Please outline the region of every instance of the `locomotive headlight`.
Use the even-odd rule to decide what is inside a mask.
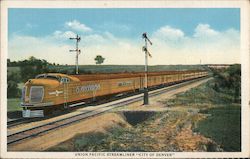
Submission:
[[[31,86],[30,91],[30,96],[29,100],[30,98],[30,103],[41,103],[43,99],[44,95],[44,87],[42,86]]]

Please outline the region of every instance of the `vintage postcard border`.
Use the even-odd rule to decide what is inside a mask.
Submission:
[[[250,58],[249,53],[249,5],[249,0],[235,1],[226,0],[210,1],[209,0],[203,1],[190,1],[192,0],[184,1],[161,0],[155,1],[151,0],[145,1],[144,0],[138,1],[123,0],[115,1],[110,0],[94,1],[35,1],[24,1],[1,1],[1,95],[0,93],[1,102],[1,157],[8,158],[83,158],[85,153],[79,154],[72,152],[59,153],[37,152],[7,152],[7,113],[7,101],[6,103],[7,95],[7,70],[7,66],[6,62],[8,50],[8,8],[184,8],[240,8],[241,20],[241,31],[241,53],[242,75],[242,122],[242,152],[219,152],[215,153],[197,152],[162,152],[152,153],[154,152],[146,153],[153,158],[162,158],[154,154],[166,154],[169,158],[204,157],[208,158],[221,157],[249,157],[250,155],[249,148],[250,150],[249,141],[250,141],[249,134],[250,120],[249,115],[250,111],[249,104],[249,96],[250,88],[249,81],[250,77],[249,68],[250,68],[249,61]],[[110,153],[88,153],[87,158],[117,158],[117,156],[108,155]],[[131,158],[131,156],[124,152],[124,156],[118,156],[120,158]],[[133,158],[142,158],[139,153],[134,153]],[[87,153],[85,155],[86,158]]]

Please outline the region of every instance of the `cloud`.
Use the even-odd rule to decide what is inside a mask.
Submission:
[[[206,24],[198,24],[196,28],[195,29],[194,37],[207,37],[205,38],[217,36],[219,33],[216,31],[212,29],[211,29],[210,25]]]
[[[43,37],[36,37],[24,35],[13,35],[9,41],[9,48],[8,57],[12,60],[21,60],[26,59],[31,56],[34,56],[38,58],[45,59],[50,62],[54,63],[52,62],[63,64],[75,64],[75,54],[69,52],[70,49],[74,49],[75,45],[72,41],[66,39],[75,33],[69,31],[65,31],[65,32],[57,30],[49,36]],[[95,64],[94,57],[99,54],[105,58],[105,64],[130,64],[134,63],[143,64],[143,53],[141,50],[141,46],[136,43],[134,43],[129,39],[123,39],[116,37],[112,34],[108,32],[101,34],[91,34],[86,36],[82,36],[81,35],[82,39],[78,45],[82,52],[79,57],[79,64],[83,65],[86,64]],[[61,39],[66,38],[63,40]]]
[[[179,29],[168,26],[164,26],[153,32],[152,37],[153,46],[151,47],[151,51],[155,58],[154,63],[160,63],[177,64],[175,63],[184,64],[189,64],[196,63],[198,64],[201,59],[203,63],[235,63],[240,62],[240,32],[232,28],[223,31],[219,31],[211,28],[209,24],[201,24],[203,23],[197,25],[194,29],[194,34],[189,36],[185,35],[183,31]],[[156,58],[154,55],[156,53]]]
[[[185,34],[184,33],[182,30],[170,27],[170,26],[167,25],[162,27],[161,28],[154,32],[152,36],[155,38],[159,39],[164,40],[170,41],[173,40],[175,41],[180,39],[184,37]]]
[[[66,39],[64,40],[68,39],[67,40],[71,37],[75,37],[77,35],[73,32],[71,31],[67,31],[63,32],[58,30],[54,32],[52,36],[53,37],[57,39]]]
[[[149,59],[149,65],[185,64],[199,64],[201,59],[203,64],[206,63],[233,63],[240,62],[240,31],[231,28],[221,31],[214,29],[208,24],[198,24],[194,29],[194,35],[187,35],[180,29],[165,25],[154,31],[149,37],[153,43],[153,45],[148,47],[153,57]],[[79,57],[79,64],[83,65],[90,64],[95,64],[94,57],[99,54],[105,58],[105,64],[144,64],[144,54],[142,51],[142,47],[145,42],[141,39],[122,38],[109,32],[96,32],[92,31],[87,34],[83,32],[80,33],[81,39],[79,46],[82,52]],[[70,53],[69,50],[75,47],[74,42],[67,39],[70,37],[75,36],[75,32],[70,30],[56,30],[50,35],[42,37],[36,37],[24,35],[16,35],[10,37],[9,44],[9,50],[8,55],[11,60],[18,60],[27,58],[30,56],[46,59],[50,62],[54,62],[62,64],[74,64],[75,62],[74,53]]]
[[[8,57],[12,60],[22,60],[26,59],[31,56],[35,56],[35,57],[48,60],[50,62],[54,62],[64,64],[68,64],[72,63],[71,56],[68,50],[73,48],[69,45],[64,43],[63,46],[61,43],[57,43],[52,37],[36,37],[24,35],[15,35],[10,39],[8,47]]]
[[[84,24],[80,23],[78,20],[74,20],[72,21],[66,22],[65,25],[66,28],[70,28],[70,29],[81,32],[88,32],[92,31],[92,29]]]
[[[105,42],[106,41],[108,40],[104,38],[106,37],[101,36],[103,35],[97,34],[90,34],[92,35],[87,35],[82,37],[82,40],[84,44],[91,45],[97,45]]]

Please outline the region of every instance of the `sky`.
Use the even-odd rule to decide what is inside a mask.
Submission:
[[[141,33],[146,32],[153,45],[148,48],[153,57],[149,59],[149,65],[189,64],[225,64],[240,63],[240,9],[236,8],[203,8],[201,9],[195,8],[112,8],[107,9],[101,8],[75,9],[33,9],[12,8],[8,10],[8,57],[11,61],[16,60],[22,60],[32,56],[46,60],[52,63],[67,64],[75,64],[75,53],[68,51],[75,48],[75,41],[68,39],[71,37],[75,37],[77,33],[81,38],[79,45],[81,52],[79,56],[79,65],[95,64],[94,58],[99,54],[105,58],[104,64],[140,65],[145,63],[144,54],[142,50],[144,43]]]

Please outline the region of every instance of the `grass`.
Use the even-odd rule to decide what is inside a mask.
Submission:
[[[82,135],[84,134],[79,134],[74,137],[74,138],[69,140],[65,142],[63,143],[65,144],[60,144],[56,146],[49,149],[48,151],[54,151],[58,152],[67,151],[96,151],[100,149],[100,145],[102,145],[104,144],[107,137],[107,135],[100,132],[95,132],[97,133],[89,133]]]
[[[9,98],[11,99],[7,99],[7,110],[8,112],[13,111],[21,111],[22,109],[20,106],[21,99],[19,98]]]
[[[184,93],[179,94],[176,98],[166,101],[165,100],[165,104],[170,107],[179,106],[196,108],[200,109],[200,113],[209,114],[209,116],[204,120],[198,122],[194,130],[199,132],[203,135],[213,140],[222,147],[224,151],[228,151],[233,152],[241,150],[241,108],[240,103],[233,103],[234,97],[229,94],[225,92],[216,92],[213,88],[214,81],[212,80],[208,82],[190,90]]]
[[[201,108],[202,107],[207,108],[207,106],[223,105],[227,104],[231,104],[234,98],[230,95],[224,93],[218,92],[216,92],[213,88],[213,79],[212,81],[208,81],[208,82],[201,85],[199,87],[193,88],[188,91],[187,92],[178,94],[175,99],[168,100],[164,102],[163,103],[170,107],[173,106],[179,105],[182,106],[189,106]]]
[[[227,105],[223,106],[214,108],[210,108],[204,112],[212,115],[207,118],[207,119],[202,121],[198,123],[196,130],[203,134],[205,136],[211,138],[219,144],[221,145],[225,152],[226,151],[241,151],[241,107],[236,105]]]
[[[23,109],[20,107],[21,99],[21,97],[17,98],[8,98],[7,101],[7,110],[8,112],[15,111],[19,111]],[[18,89],[22,90],[21,89],[23,88],[24,84],[25,83],[18,83]]]

